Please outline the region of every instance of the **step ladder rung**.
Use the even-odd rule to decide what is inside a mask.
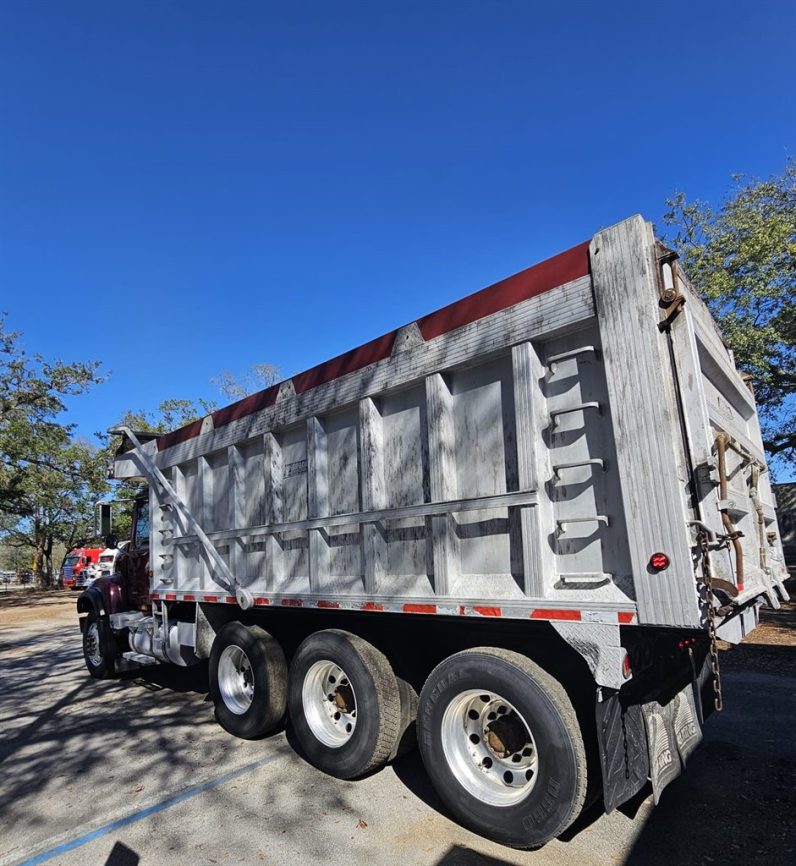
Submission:
[[[554,477],[558,480],[561,471],[576,468],[592,466],[597,466],[603,471],[605,471],[605,461],[601,458],[592,458],[587,460],[561,464],[556,465],[552,467]]]
[[[551,422],[553,427],[558,426],[558,418],[563,415],[585,410],[590,409],[600,410],[600,403],[596,401],[589,401],[580,404],[551,411],[550,416]]]
[[[577,348],[561,353],[549,357],[546,362],[546,365],[551,372],[554,372],[555,365],[560,362],[578,356],[582,354],[593,353],[596,355],[597,351],[595,347],[590,345]]]
[[[606,515],[593,515],[595,516],[564,518],[560,520],[556,520],[556,528],[555,533],[557,537],[567,533],[567,525],[578,523],[587,523],[594,522],[604,524],[606,527],[609,526],[609,517]]]

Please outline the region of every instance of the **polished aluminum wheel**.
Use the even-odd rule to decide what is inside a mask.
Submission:
[[[84,638],[84,644],[86,656],[90,664],[97,667],[102,663],[102,655],[101,651],[99,627],[98,623],[94,621],[87,626]]]
[[[218,664],[218,686],[223,701],[227,708],[236,715],[242,715],[247,712],[252,703],[254,692],[254,684],[252,667],[249,659],[243,649],[236,645],[229,645],[222,651]]]
[[[455,697],[445,709],[441,727],[441,739],[446,760],[457,779],[470,794],[486,804],[496,806],[509,806],[524,800],[534,787],[538,772],[538,759],[536,745],[528,724],[512,704],[493,692],[469,690]]]
[[[348,677],[343,669],[332,661],[324,660],[314,663],[306,673],[302,687],[302,702],[305,719],[315,737],[322,743],[331,748],[338,748],[347,743],[353,734],[357,721],[357,709],[355,693]]]

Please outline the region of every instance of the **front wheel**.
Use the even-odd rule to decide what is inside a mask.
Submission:
[[[101,616],[94,612],[90,612],[86,618],[83,633],[83,652],[86,666],[91,676],[98,679],[106,679],[115,675],[115,661],[118,653],[114,637],[107,617]]]
[[[458,653],[443,661],[430,675],[421,693],[417,720],[419,745],[425,768],[439,796],[458,820],[473,830],[502,843],[519,848],[535,848],[564,832],[582,808],[586,791],[586,755],[575,711],[562,685],[527,658],[517,653],[493,648],[478,648]]]

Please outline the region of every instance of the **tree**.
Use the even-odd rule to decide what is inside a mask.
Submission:
[[[8,545],[31,553],[33,571],[41,582],[49,584],[53,576],[53,550],[59,541],[68,550],[95,542],[93,519],[95,502],[108,493],[110,486],[106,476],[107,456],[102,450],[85,441],[68,442],[51,455],[54,461],[72,466],[73,471],[67,474],[37,465],[31,466],[25,474],[20,490],[22,497],[18,513],[7,513],[0,518],[0,534]]]
[[[5,317],[0,317],[0,539],[17,547],[31,547],[33,567],[38,579],[51,574],[53,544],[60,540],[67,542],[72,532],[67,525],[81,526],[77,519],[90,520],[87,501],[105,485],[100,466],[99,451],[88,444],[72,442],[73,426],[60,420],[68,396],[82,393],[101,379],[98,362],[74,363],[47,360],[38,354],[28,354],[20,345],[20,333],[5,330]]]
[[[730,195],[715,209],[700,200],[689,201],[681,192],[668,201],[664,222],[676,230],[672,243],[679,252],[687,272],[718,321],[740,369],[753,377],[766,451],[777,460],[796,466],[796,307],[796,161],[790,159],[783,173],[763,181],[736,175]]]

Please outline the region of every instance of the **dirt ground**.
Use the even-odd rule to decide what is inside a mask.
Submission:
[[[20,589],[7,592],[0,593],[0,627],[21,625],[35,621],[58,620],[76,616],[75,605],[78,593],[71,590],[48,590]]]

